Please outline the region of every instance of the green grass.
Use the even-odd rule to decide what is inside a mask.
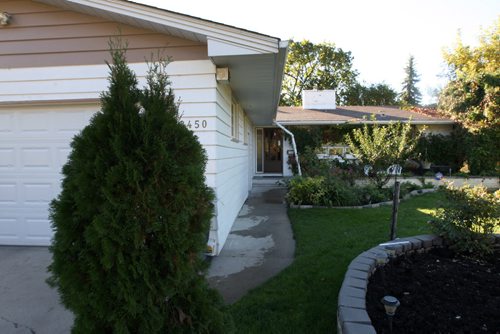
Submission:
[[[362,252],[380,243],[388,240],[391,212],[390,206],[370,209],[290,209],[289,214],[296,241],[296,257],[292,265],[260,287],[252,291],[238,302],[230,306],[229,310],[235,321],[238,333],[331,333],[336,331],[337,296],[347,267],[351,260]],[[430,193],[401,203],[398,224],[398,237],[431,233],[426,223],[443,198],[439,193]]]

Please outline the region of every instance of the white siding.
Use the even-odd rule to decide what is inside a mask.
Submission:
[[[183,61],[170,63],[167,69],[176,96],[181,102],[179,110],[184,123],[192,129],[206,150],[208,158],[205,174],[207,185],[215,190],[216,198],[216,216],[212,223],[210,237],[216,246],[216,254],[220,252],[234,221],[250,190],[253,173],[253,124],[247,119],[247,130],[245,130],[245,113],[238,104],[238,141],[231,137],[231,103],[236,102],[229,86],[218,84],[215,79],[215,67],[209,60],[205,61]],[[53,117],[57,117],[60,124],[72,124],[71,114],[78,110],[81,104],[74,102],[87,99],[91,99],[86,108],[92,113],[99,110],[97,99],[102,91],[106,90],[108,85],[107,79],[108,67],[101,65],[88,65],[84,66],[69,66],[22,69],[0,69],[0,132],[3,127],[9,132],[8,117],[12,117],[11,110],[20,108],[21,112],[29,112],[39,116],[38,124],[46,124]],[[145,75],[148,67],[144,64],[130,64],[131,68],[135,71],[141,85],[145,83]],[[248,143],[244,143],[244,131],[248,131]],[[53,110],[62,110],[67,112],[53,115]],[[68,148],[69,136],[61,145]],[[8,156],[9,151],[3,150],[4,155]],[[8,179],[3,184],[13,184]],[[47,211],[47,202],[42,210]],[[83,127],[85,122],[78,127]]]
[[[217,121],[220,125],[217,129],[214,147],[208,146],[207,151],[216,151],[216,160],[210,161],[208,170],[215,172],[215,183],[217,222],[217,230],[213,229],[210,234],[210,238],[218,241],[217,250],[217,254],[222,249],[233,223],[246,199],[248,195],[251,185],[251,162],[252,150],[251,148],[253,128],[251,122],[247,119],[247,125],[249,133],[248,138],[249,144],[244,143],[244,135],[245,115],[240,106],[236,106],[239,113],[238,122],[238,140],[234,139],[231,134],[231,104],[238,101],[232,96],[229,86],[217,84],[217,99],[216,103]]]

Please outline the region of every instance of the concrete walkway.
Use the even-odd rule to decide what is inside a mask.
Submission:
[[[209,282],[220,291],[227,303],[232,303],[244,295],[251,289],[261,284],[278,273],[292,262],[295,244],[283,201],[285,189],[266,184],[254,186],[254,190],[241,211],[227,242],[220,256],[212,259]],[[57,291],[49,287],[44,281],[49,275],[46,268],[51,263],[51,255],[46,247],[12,247],[2,246],[0,250],[0,334],[58,334],[69,333],[74,319],[73,315],[60,304]]]
[[[73,322],[73,314],[65,309],[59,302],[58,292],[50,287],[44,282],[49,275],[46,268],[51,263],[51,255],[46,247],[10,247],[2,246],[0,250],[0,333],[11,334],[64,334],[69,333]]]
[[[242,297],[250,290],[260,285],[277,274],[293,262],[295,243],[285,204],[283,202],[286,189],[275,184],[275,180],[256,180],[252,191],[234,224],[224,247],[219,256],[212,258],[208,274],[209,283],[220,292],[226,303],[233,303]]]

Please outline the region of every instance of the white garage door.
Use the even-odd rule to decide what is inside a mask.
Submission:
[[[70,142],[73,136],[85,126],[97,108],[95,105],[59,106],[0,108],[0,245],[49,245],[53,234],[48,216],[48,210],[49,204],[60,192],[61,169],[70,151]]]

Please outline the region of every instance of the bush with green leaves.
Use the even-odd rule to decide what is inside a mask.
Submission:
[[[441,191],[444,191],[447,199],[447,206],[440,210],[437,216],[437,220],[433,222],[432,227],[436,233],[443,236],[449,243],[451,248],[461,253],[466,253],[473,256],[480,257],[485,257],[493,253],[492,235],[496,229],[500,229],[500,189],[494,193],[488,192],[486,188],[480,185],[473,187],[466,185],[462,187],[458,188],[449,185]]]
[[[325,205],[326,201],[326,191],[324,185],[324,177],[319,176],[313,177],[302,177],[298,176],[291,179],[288,184],[288,192],[286,196],[288,203],[299,205],[316,205],[318,206]]]
[[[224,324],[231,324],[221,310],[221,300],[217,292],[209,288],[204,276],[206,264],[201,257],[206,248],[206,238],[213,213],[212,203],[213,193],[205,184],[204,172],[206,156],[195,135],[180,122],[177,105],[165,72],[166,61],[150,64],[146,87],[139,90],[136,76],[127,65],[124,51],[115,48],[112,53],[108,91],[102,94],[100,111],[91,120],[89,125],[74,138],[68,161],[63,168],[62,193],[51,203],[51,217],[55,235],[50,250],[54,258],[49,268],[51,276],[47,282],[58,289],[63,304],[76,315],[72,333],[220,333],[230,331]]]
[[[427,134],[420,137],[414,155],[419,157],[422,161],[424,160],[435,165],[442,165],[449,166],[453,172],[457,172],[464,164],[466,160],[467,150],[467,142],[468,134],[466,130],[459,126],[457,126],[449,135],[435,134]]]
[[[394,164],[403,165],[404,161],[410,156],[413,151],[422,132],[415,132],[410,123],[392,122],[386,125],[377,124],[374,115],[371,119],[374,123],[369,125],[365,123],[363,128],[355,129],[349,134],[345,136],[345,141],[350,147],[352,152],[360,159],[362,163],[371,167],[368,174],[369,177],[378,188],[382,188],[388,181],[391,176],[386,171],[388,167]]]

